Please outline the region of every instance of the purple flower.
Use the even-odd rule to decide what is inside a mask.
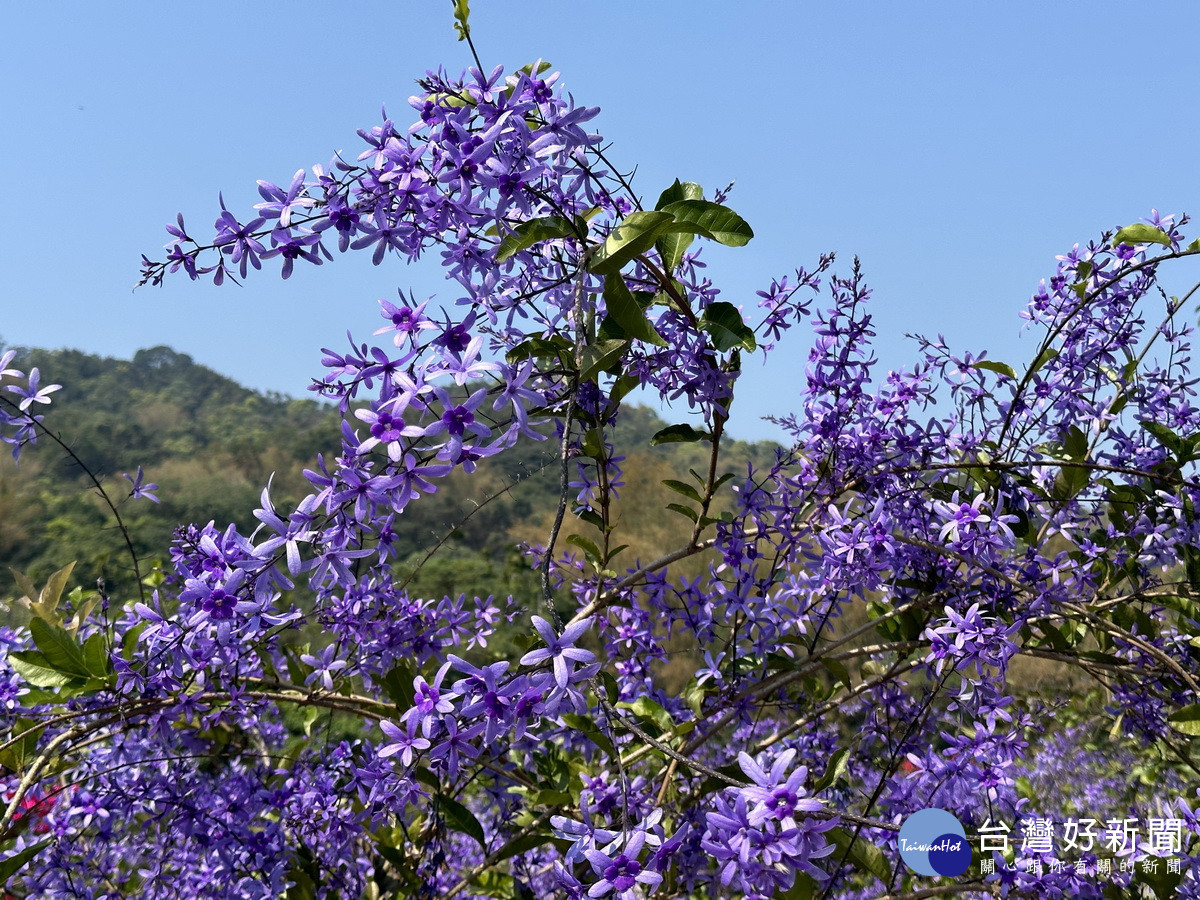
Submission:
[[[637,858],[646,842],[647,834],[643,831],[635,830],[628,838],[619,852],[614,856],[597,849],[585,851],[586,858],[600,878],[588,889],[588,896],[594,898],[605,896],[611,893],[619,900],[635,900],[638,896],[638,886],[642,885],[654,889],[662,880],[662,876],[657,872],[644,868]],[[610,851],[615,848],[611,847],[605,848]]]
[[[440,739],[436,740],[429,752],[430,759],[437,761],[445,768],[447,777],[452,781],[457,778],[462,758],[475,759],[481,751],[474,743],[474,739],[483,733],[484,725],[480,722],[464,727],[456,718],[448,716],[442,720],[442,733]]]
[[[153,495],[153,491],[157,490],[159,486],[155,483],[143,484],[143,479],[144,475],[142,467],[140,465],[137,470],[136,477],[131,477],[126,473],[122,473],[122,476],[129,480],[132,485],[129,496],[136,499],[146,499],[156,503],[160,503],[160,499]]]
[[[454,707],[452,701],[459,696],[457,692],[442,690],[442,683],[451,667],[451,662],[446,662],[439,669],[431,683],[419,675],[414,678],[414,706],[403,717],[406,722],[419,722],[426,737],[431,735],[434,724],[440,717],[453,711]]]
[[[571,680],[574,666],[578,663],[587,664],[594,659],[594,653],[574,646],[576,641],[587,631],[590,625],[590,620],[586,619],[567,627],[561,636],[556,633],[552,625],[544,619],[536,615],[532,617],[533,625],[546,644],[545,648],[526,653],[520,660],[521,665],[534,666],[547,660],[551,660],[555,681],[560,689],[566,689]]]
[[[463,449],[464,436],[468,433],[484,437],[490,435],[490,429],[482,423],[476,421],[474,413],[486,398],[486,388],[481,388],[472,393],[462,404],[455,404],[445,390],[435,386],[435,392],[444,410],[439,420],[423,429],[425,435],[431,437],[446,433],[449,437],[441,456],[445,458],[456,458]]]
[[[755,784],[742,790],[748,801],[755,804],[748,815],[750,824],[757,827],[769,820],[778,821],[784,829],[796,827],[795,815],[797,811],[815,811],[823,809],[823,804],[818,800],[808,797],[805,787],[808,771],[803,765],[794,771],[785,780],[784,776],[796,756],[796,749],[788,749],[772,760],[769,771],[743,751],[737,758],[743,771]]]
[[[9,387],[12,391],[22,398],[17,405],[22,412],[28,410],[33,403],[49,404],[51,402],[48,394],[61,389],[62,385],[54,384],[40,387],[40,373],[38,367],[33,367],[29,373],[27,387],[16,385]]]
[[[222,196],[220,203],[222,211],[215,224],[217,231],[213,244],[220,248],[222,252],[230,255],[232,261],[238,264],[240,275],[245,278],[248,262],[256,269],[261,268],[260,256],[267,251],[254,233],[264,224],[264,218],[256,218],[245,224],[239,222],[225,207]]]
[[[381,298],[380,302],[383,317],[389,320],[390,324],[375,331],[375,335],[394,333],[394,343],[398,347],[411,340],[422,330],[435,327],[423,313],[428,301],[415,306],[408,304],[397,306]]]
[[[286,192],[270,182],[258,180],[259,192],[266,202],[254,205],[265,217],[278,218],[280,227],[286,229],[290,227],[292,213],[295,208],[307,209],[315,205],[315,199],[305,196],[304,169],[299,169],[295,174],[289,188]]]
[[[400,753],[402,762],[406,766],[412,766],[417,752],[430,748],[430,741],[417,733],[415,721],[410,721],[402,728],[386,720],[380,723],[380,727],[391,742],[383,747],[378,752],[378,756],[387,757]]]
[[[590,797],[585,793],[580,800],[580,814],[583,821],[577,822],[564,816],[551,816],[551,824],[558,836],[564,839],[574,841],[565,854],[565,860],[569,862],[582,861],[588,851],[610,843],[620,836],[621,832],[598,827],[592,822]]]
[[[314,671],[309,674],[304,681],[307,686],[319,680],[325,691],[333,691],[333,678],[335,674],[345,669],[348,664],[347,660],[335,658],[338,648],[331,643],[323,649],[319,655],[302,654],[299,659],[307,665],[314,667]]]
[[[264,259],[282,256],[284,261],[281,273],[283,279],[290,279],[296,259],[303,259],[316,265],[322,265],[321,253],[325,250],[320,243],[320,235],[314,232],[276,228],[270,235],[272,247],[261,254]]]

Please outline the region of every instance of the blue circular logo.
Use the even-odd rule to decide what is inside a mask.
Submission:
[[[969,866],[972,859],[972,852],[966,838],[965,830],[957,818],[947,811],[936,808],[927,808],[914,813],[905,820],[899,833],[899,844],[902,859],[909,868],[918,874],[930,877],[961,875]]]

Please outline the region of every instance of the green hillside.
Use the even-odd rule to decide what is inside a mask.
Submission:
[[[327,403],[252,391],[166,347],[154,347],[123,361],[74,351],[20,350],[16,364],[23,369],[37,365],[47,380],[64,385],[47,411],[46,424],[103,483],[115,501],[128,495],[129,484],[120,475],[144,467],[147,481],[159,483],[161,504],[132,500],[119,506],[138,556],[147,562],[163,559],[173,530],[183,523],[234,522],[247,534],[257,523],[253,516],[263,486],[273,474],[272,497],[282,509],[310,490],[302,473],[320,453],[337,453],[341,420]],[[436,545],[440,551],[420,569],[414,587],[429,592],[520,593],[533,587],[529,572],[514,549],[518,541],[544,538],[557,503],[558,468],[553,463],[554,446],[525,439],[510,451],[482,462],[473,476],[457,472],[439,492],[409,506],[398,525],[400,555],[413,568]],[[113,519],[75,460],[45,437],[16,464],[6,455],[0,459],[0,596],[11,592],[10,566],[39,580],[74,560],[76,583],[91,585],[102,575],[116,596],[131,589],[128,552]],[[668,423],[644,407],[625,410],[615,440],[624,454],[627,490],[616,510],[627,542],[648,557],[684,542],[691,524],[662,510],[674,498],[661,483],[703,463],[700,445],[673,444],[650,448],[649,438]],[[725,470],[744,473],[747,461],[767,462],[775,445],[731,442],[723,455]]]

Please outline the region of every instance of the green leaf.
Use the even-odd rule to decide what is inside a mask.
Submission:
[[[572,728],[584,734],[600,749],[606,754],[611,757],[615,755],[615,750],[608,736],[603,733],[591,718],[573,713],[563,714],[563,721]]]
[[[598,547],[591,541],[586,538],[576,534],[571,534],[566,538],[566,542],[580,548],[582,550],[589,561],[593,562],[596,566],[600,566],[602,561],[602,555]]]
[[[700,185],[692,182],[682,182],[677,178],[671,185],[662,192],[656,205],[655,210],[662,210],[674,203],[686,200],[698,200],[702,198],[703,191]]]
[[[10,745],[0,751],[0,765],[19,775],[24,774],[26,767],[38,758],[38,742],[46,727],[47,723],[19,717],[11,725],[11,729],[4,737],[4,742]],[[22,702],[29,704],[29,693],[22,695]]]
[[[481,873],[471,881],[471,893],[496,900],[522,900],[529,895],[527,887],[512,875],[492,870],[488,870]]]
[[[21,611],[17,620],[18,624],[26,624],[25,615],[39,617],[56,624],[60,623],[62,618],[57,611],[61,596],[75,564],[73,562],[52,574],[40,592],[28,576],[10,568],[19,589],[23,595],[18,601]]]
[[[746,326],[738,309],[732,304],[725,301],[716,301],[706,308],[700,321],[701,328],[709,334],[716,349],[723,352],[739,347],[753,352],[757,346],[753,330]]]
[[[978,360],[973,363],[974,367],[978,369],[984,369],[998,373],[1012,380],[1016,380],[1017,376],[1013,368],[1006,363],[989,360]]]
[[[853,839],[850,834],[840,828],[835,828],[825,832],[825,837],[836,846],[863,870],[873,875],[885,884],[889,883],[891,876],[891,868],[879,847],[861,838]]]
[[[496,262],[503,262],[517,253],[546,240],[566,238],[576,235],[576,225],[567,219],[556,215],[524,221],[500,242],[496,252]]]
[[[684,423],[670,426],[657,432],[650,440],[651,446],[657,446],[665,443],[711,441],[711,435],[707,432],[695,430],[691,425]]]
[[[1051,490],[1052,498],[1059,501],[1065,501],[1070,500],[1077,496],[1089,483],[1090,473],[1088,469],[1077,466],[1062,466]]]
[[[588,430],[585,435],[581,443],[581,451],[584,456],[593,459],[601,459],[605,451],[605,436],[603,430],[597,427]]]
[[[511,364],[515,364],[530,358],[543,358],[556,357],[563,360],[564,352],[568,354],[574,349],[568,340],[557,336],[552,338],[529,338],[511,349],[506,354],[506,360]]]
[[[540,74],[552,68],[552,64],[544,59],[537,62],[537,73],[534,72],[534,63],[530,63],[520,67],[516,72],[527,75],[532,77]]]
[[[282,647],[286,661],[289,678],[293,684],[298,685],[304,684],[308,674],[312,671],[300,659],[300,653],[295,646],[289,644]],[[307,653],[307,648],[303,651]]]
[[[36,687],[46,688],[61,687],[76,681],[78,676],[63,672],[52,666],[40,651],[21,651],[10,653],[8,660],[14,671],[28,683]]]
[[[1177,896],[1177,890],[1183,878],[1183,870],[1173,873],[1168,871],[1166,865],[1167,859],[1148,856],[1143,860],[1153,860],[1155,872],[1146,872],[1143,864],[1138,864],[1134,869],[1133,884],[1144,884],[1152,890],[1157,900],[1168,900]]]
[[[683,482],[671,479],[661,481],[663,484],[672,490],[685,496],[697,502],[702,502],[702,498],[698,491],[691,485]]]
[[[618,273],[607,276],[605,280],[603,293],[608,315],[620,328],[627,337],[660,346],[666,346],[666,342],[651,324],[644,309],[637,301],[626,285],[622,276]]]
[[[684,255],[694,239],[692,235],[684,233],[667,233],[657,240],[655,246],[662,260],[665,272],[669,274],[675,270],[681,262]]]
[[[471,811],[457,801],[443,794],[439,794],[437,800],[442,813],[448,826],[454,830],[467,835],[475,840],[486,850],[486,839],[482,826]]]
[[[585,346],[582,353],[583,363],[580,374],[581,381],[594,381],[602,372],[606,372],[617,365],[632,343],[629,339],[599,341],[595,344]]]
[[[1074,461],[1084,461],[1087,455],[1089,442],[1087,435],[1076,425],[1070,425],[1064,440],[1063,448],[1068,458]]]
[[[666,508],[676,512],[684,516],[694,523],[699,522],[699,514],[694,510],[680,504],[672,503],[667,505]]]
[[[492,857],[496,863],[524,853],[544,845],[553,839],[553,834],[535,833],[516,838],[503,845]]]
[[[841,683],[848,689],[852,687],[852,683],[850,675],[845,665],[839,660],[828,657],[822,657],[822,663],[825,669],[834,677],[835,681]]]
[[[1168,716],[1168,721],[1176,730],[1193,737],[1200,736],[1200,704],[1193,704],[1178,710]]]
[[[774,894],[779,900],[813,900],[818,896],[821,886],[810,876],[804,872],[796,872],[796,879],[791,888],[784,892]]]
[[[632,375],[622,375],[614,384],[609,394],[610,401],[615,404],[620,402],[626,396],[635,388],[641,384],[641,380],[637,377]]]
[[[679,265],[684,254],[693,241],[693,235],[686,233],[668,233],[659,238],[655,246],[662,260],[665,271],[669,274]],[[655,208],[661,210],[673,203],[684,200],[698,200],[702,198],[703,192],[701,186],[692,182],[681,183],[678,179],[662,193]]]
[[[288,873],[288,878],[292,883],[287,889],[286,900],[315,900],[317,893],[317,886],[311,876],[302,868],[300,864],[296,862]]]
[[[731,472],[727,472],[723,474],[714,482],[713,489],[714,495],[726,482],[738,476]]]
[[[818,793],[833,785],[836,781],[847,769],[849,758],[849,747],[844,747],[837,750],[831,757],[823,775],[814,783],[813,794]]]
[[[603,518],[593,510],[589,508],[580,506],[574,509],[573,512],[579,519],[592,525],[599,530],[605,531],[605,524]]]
[[[32,603],[37,602],[40,593],[37,589],[33,581],[25,574],[11,567],[8,569],[13,576],[18,588],[22,593],[25,599]]]
[[[110,657],[106,637],[98,632],[91,635],[85,642],[83,648],[83,656],[86,668],[89,674],[100,678],[106,678],[111,672]]]
[[[677,222],[685,223],[695,229],[695,233],[707,237],[727,246],[744,246],[755,236],[749,224],[733,211],[722,205],[699,199],[687,199],[666,205],[662,211],[672,214]]]
[[[42,589],[39,600],[41,604],[50,608],[57,607],[75,564],[72,562],[51,575]]]
[[[312,728],[321,717],[323,713],[322,709],[317,706],[308,706],[303,709],[302,716],[302,725],[305,736],[311,738],[312,736]]]
[[[416,766],[413,770],[413,774],[418,781],[435,790],[440,787],[440,782],[437,776],[432,773],[426,766]]]
[[[14,876],[43,849],[51,843],[51,838],[46,838],[0,861],[0,885],[7,887],[10,879]]]
[[[674,723],[668,712],[659,704],[648,697],[640,697],[631,703],[624,702],[617,705],[629,709],[636,715],[653,723],[665,734],[674,731]]]
[[[538,784],[544,789],[563,791],[568,790],[573,774],[570,759],[560,746],[549,745],[544,752],[534,752],[533,757],[534,768],[538,775]]]
[[[1059,355],[1059,350],[1049,347],[1039,353],[1038,355],[1030,365],[1027,371],[1027,377],[1031,376],[1042,368],[1046,364],[1054,359]]]
[[[598,675],[598,681],[605,691],[607,699],[610,703],[615,702],[619,699],[620,695],[619,687],[614,676],[606,670],[601,670]]]
[[[413,683],[415,676],[415,672],[411,664],[407,662],[401,662],[392,667],[382,679],[380,683],[389,699],[399,708],[407,709],[413,706],[415,695]]]
[[[1142,243],[1152,243],[1170,247],[1170,237],[1160,229],[1147,223],[1135,223],[1119,230],[1113,238],[1114,246],[1121,244],[1134,245]]]
[[[137,649],[139,640],[141,635],[148,625],[148,622],[142,622],[125,632],[122,641],[122,658],[127,662],[131,662]]]
[[[1183,448],[1183,438],[1162,424],[1149,421],[1141,421],[1137,423],[1145,430],[1154,436],[1162,445],[1175,454],[1179,454]]]
[[[615,274],[626,264],[652,247],[660,236],[678,227],[672,214],[664,211],[637,211],[630,214],[613,228],[603,244],[593,254],[589,267],[594,272],[604,275]]]
[[[572,798],[572,794],[566,791],[558,790],[540,790],[532,797],[531,804],[538,806],[562,806],[570,802]]]
[[[40,618],[33,618],[29,625],[32,636],[37,647],[42,653],[50,666],[65,673],[86,678],[90,674],[84,659],[82,649],[65,629],[60,626],[52,624]]]
[[[470,32],[469,19],[469,0],[453,0],[454,17],[455,21],[454,27],[458,34],[458,41],[466,40]]]
[[[73,637],[77,636],[79,629],[87,620],[100,598],[98,592],[90,591],[85,595],[81,587],[77,586],[68,594],[67,600],[74,611],[70,621],[63,621],[64,626]]]
[[[703,704],[708,692],[704,684],[698,683],[694,678],[689,684],[685,692],[684,697],[686,703],[695,716],[700,717],[702,714]]]

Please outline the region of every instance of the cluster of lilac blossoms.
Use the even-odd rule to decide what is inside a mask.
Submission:
[[[720,195],[677,180],[649,210],[610,162],[592,120],[539,64],[514,73],[427,74],[409,127],[390,120],[362,132],[362,155],[299,171],[284,187],[260,181],[261,204],[242,218],[222,204],[209,237],[175,222],[163,261],[144,260],[143,281],[156,284],[175,271],[220,282],[277,263],[283,278],[351,251],[369,251],[374,263],[436,255],[458,295],[445,309],[404,296],[380,301],[382,341],[326,350],[317,391],[339,402],[342,440],[306,472],[312,492],[287,508],[264,489],[254,532],[211,523],[178,529],[166,573],[108,620],[39,608],[28,627],[1,634],[0,698],[20,715],[0,750],[22,747],[21,770],[3,774],[5,854],[29,853],[20,878],[29,897],[518,897],[875,896],[928,886],[897,863],[895,834],[906,815],[933,805],[953,812],[972,834],[988,820],[1034,815],[1058,709],[1022,695],[1018,666],[1031,659],[1080,671],[1104,692],[1082,714],[1158,751],[1164,774],[1193,763],[1186,737],[1200,693],[1192,572],[1199,571],[1197,410],[1182,300],[1157,298],[1157,266],[1195,252],[1174,220],[1154,217],[1068,254],[1025,311],[1042,344],[1023,371],[925,339],[913,369],[876,373],[870,291],[858,265],[836,276],[829,255],[760,291],[756,311],[729,304],[705,275],[695,238],[738,247],[753,235]],[[549,440],[559,453],[560,526],[527,552],[544,583],[537,597],[417,596],[395,558],[396,530],[407,510],[460,469],[469,474],[522,439]],[[684,533],[679,550],[654,560],[623,546],[616,504],[626,479],[614,434],[624,398],[638,385],[695,409],[699,424],[669,427],[657,441],[699,445],[709,464],[668,482]],[[805,322],[815,333],[796,414],[777,419],[791,440],[767,467],[724,473],[721,442],[745,356],[771,352]],[[1102,896],[1104,884],[1085,869],[989,874],[972,867],[952,887],[1017,897]],[[6,366],[0,434],[19,449],[41,426],[29,410],[52,390]],[[530,627],[511,653],[485,643],[505,609]],[[1180,896],[1196,896],[1193,817],[1183,844]],[[672,655],[696,662],[683,679],[664,670]],[[139,469],[130,496],[153,499]],[[311,607],[293,602],[298,584],[312,591]]]

